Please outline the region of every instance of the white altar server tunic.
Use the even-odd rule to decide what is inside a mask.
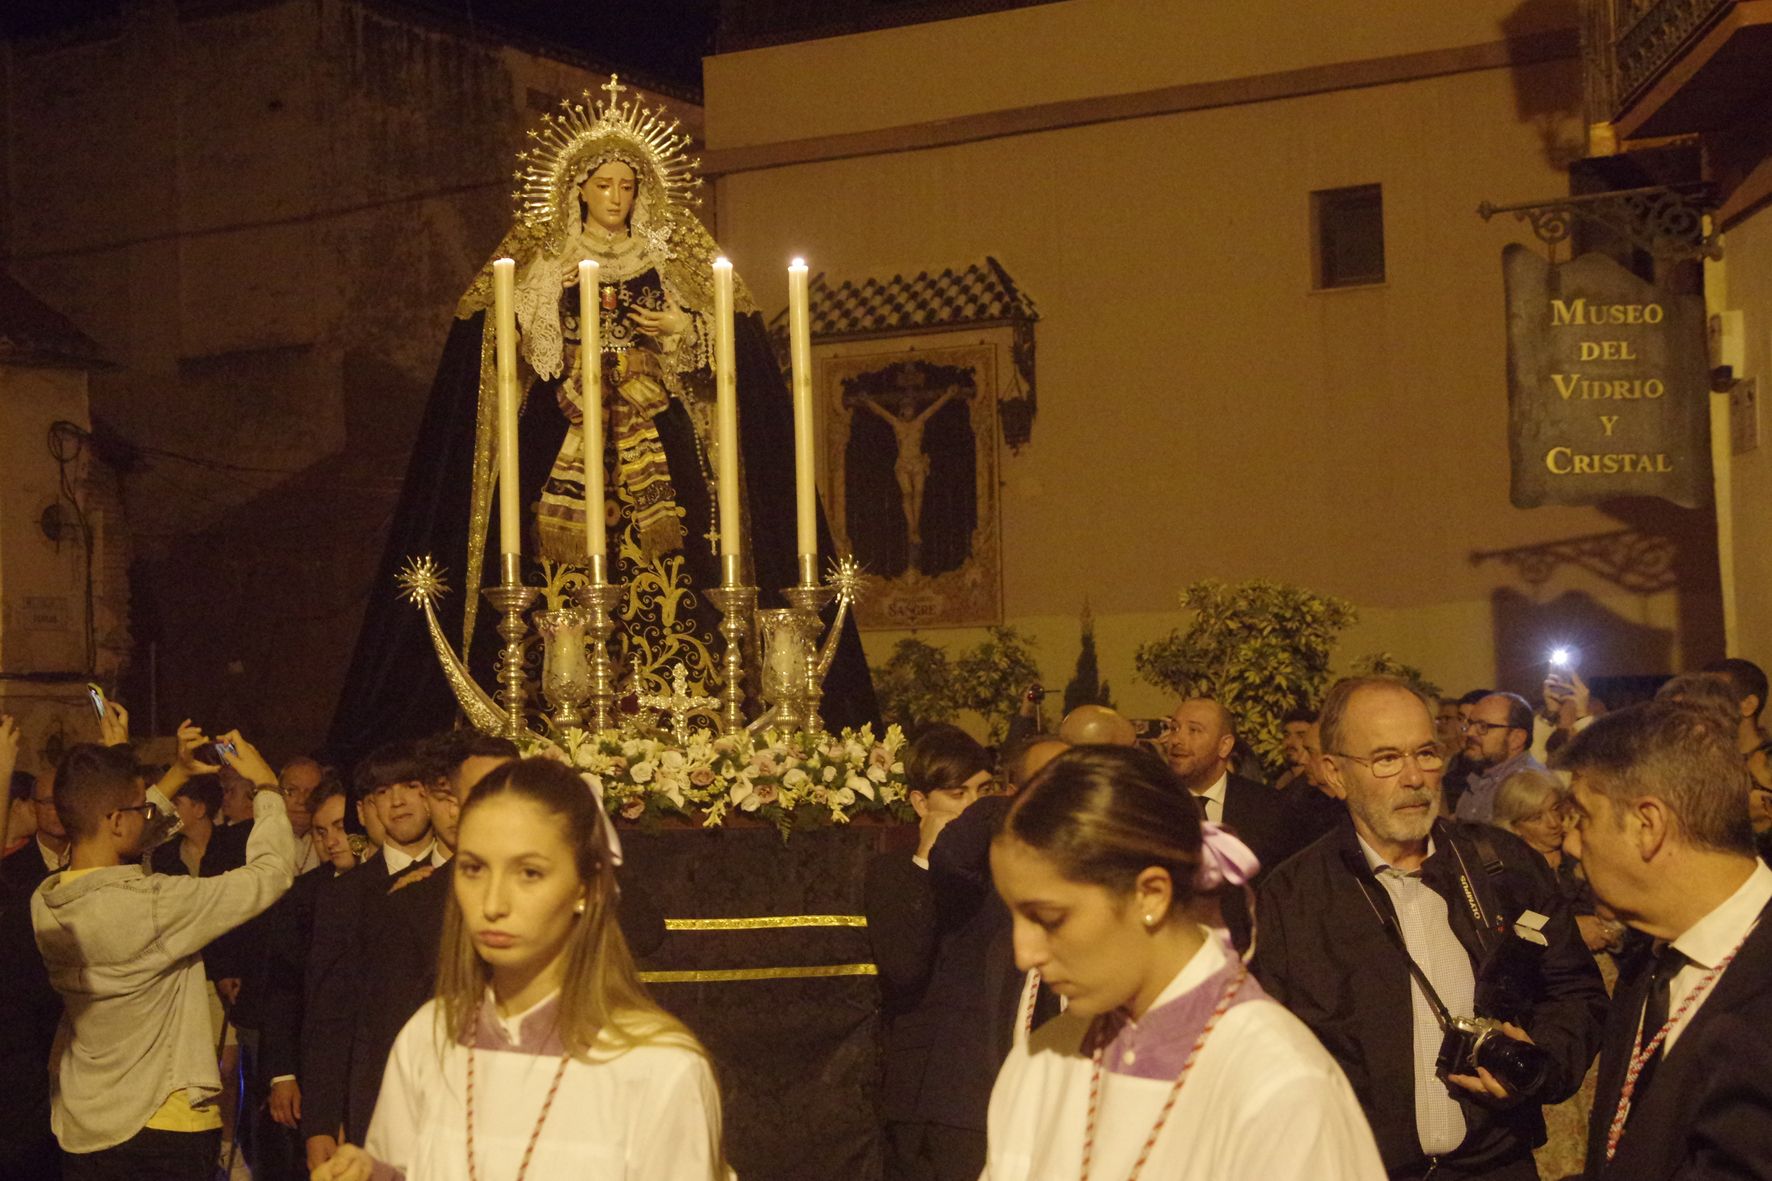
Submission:
[[[1342,1071],[1307,1028],[1248,977],[1198,1056],[1141,1175],[1149,1181],[1384,1181],[1385,1172],[1367,1122]],[[1211,935],[1140,1020],[1103,1018],[1105,1046],[1091,1177],[1097,1181],[1122,1181],[1129,1176],[1200,1030],[1238,966],[1219,938]],[[1048,1021],[1010,1052],[994,1087],[988,1115],[988,1162],[982,1181],[1075,1181],[1080,1176],[1092,1070],[1091,1019],[1068,1011]]]
[[[602,1181],[716,1181],[729,1175],[721,1162],[718,1088],[706,1060],[691,1049],[669,1045],[647,1045],[589,1063],[574,1059],[567,1065],[528,1166],[527,1181],[580,1178]],[[364,1148],[375,1161],[375,1181],[469,1181],[466,1100],[468,1047],[456,1039],[440,1045],[435,1022],[437,1004],[432,1000],[404,1026],[393,1047]],[[475,1144],[478,1181],[514,1181],[560,1064],[563,1049],[553,1026],[558,994],[523,1014],[501,1019],[489,998],[481,1010],[475,1044]]]

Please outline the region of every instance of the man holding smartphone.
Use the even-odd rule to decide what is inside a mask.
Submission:
[[[150,818],[171,812],[169,799],[196,770],[195,747],[207,740],[190,725],[180,728],[180,762],[151,792],[127,746],[76,745],[57,767],[54,805],[72,840],[69,868],[50,877],[31,899],[36,944],[67,1011],[51,1124],[65,1155],[65,1181],[122,1181],[146,1177],[204,1180],[213,1175],[221,1136],[220,1095],[201,948],[269,907],[290,885],[294,861],[293,839],[274,777],[257,752],[233,733],[230,765],[258,787],[245,866],[210,878],[145,875],[139,861]]]

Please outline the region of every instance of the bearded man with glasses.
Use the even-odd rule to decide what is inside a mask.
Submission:
[[[1501,784],[1521,770],[1544,771],[1544,765],[1530,753],[1535,717],[1533,709],[1525,699],[1513,693],[1497,692],[1485,696],[1472,707],[1471,715],[1463,724],[1464,739],[1463,756],[1471,771],[1466,788],[1458,800],[1456,814],[1459,819],[1486,824],[1492,823],[1494,798]]]
[[[1447,756],[1436,737],[1430,704],[1414,685],[1393,677],[1362,677],[1340,681],[1331,689],[1320,714],[1320,774],[1349,813],[1333,830],[1269,874],[1258,893],[1254,970],[1266,990],[1312,1028],[1343,1069],[1361,1101],[1391,1178],[1537,1180],[1531,1149],[1545,1138],[1541,1108],[1575,1092],[1596,1052],[1608,999],[1598,972],[1545,861],[1511,833],[1442,817],[1441,779]],[[1488,1070],[1489,1057],[1453,1058],[1446,1028],[1451,1020],[1489,1019],[1488,1037],[1534,1044],[1538,1076],[1529,1085]]]

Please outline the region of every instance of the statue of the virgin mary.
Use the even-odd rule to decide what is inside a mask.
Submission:
[[[759,313],[742,281],[735,289],[735,336],[744,512],[738,523],[716,521],[711,263],[721,252],[696,216],[699,162],[686,154],[690,139],[662,109],[649,110],[613,77],[605,87],[544,117],[518,160],[515,222],[492,256],[515,259],[520,381],[525,390],[518,431],[527,579],[561,593],[586,564],[585,463],[603,463],[607,503],[589,507],[606,531],[612,578],[627,587],[617,622],[617,666],[631,690],[658,690],[680,663],[698,688],[712,689],[718,670],[718,615],[701,593],[719,582],[719,529],[741,528],[748,576],[768,606],[796,579],[791,405]],[[384,588],[405,556],[430,553],[477,589],[495,566],[486,551],[496,472],[497,401],[489,257],[458,306],[383,564]],[[334,742],[349,747],[368,741],[362,718],[386,712],[372,698],[404,666],[433,660],[413,613],[384,610],[380,598],[370,608],[334,729]],[[877,707],[852,623],[827,678],[823,711],[831,728],[874,719]],[[581,259],[597,261],[602,389],[585,391],[577,283]],[[463,651],[486,685],[497,641],[474,592],[460,598]],[[605,454],[585,456],[581,427],[588,412],[603,415]],[[820,549],[830,556],[832,541],[820,513]]]

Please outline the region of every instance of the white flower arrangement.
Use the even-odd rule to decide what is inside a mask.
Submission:
[[[828,823],[844,824],[861,815],[876,815],[902,821],[910,817],[901,755],[906,740],[900,727],[892,724],[878,741],[870,725],[833,734],[766,730],[723,736],[699,729],[680,747],[670,736],[642,735],[619,731],[569,732],[563,747],[571,763],[599,782],[604,803],[611,815],[627,821],[679,815],[713,828],[738,815],[773,823],[785,834],[795,828]]]

